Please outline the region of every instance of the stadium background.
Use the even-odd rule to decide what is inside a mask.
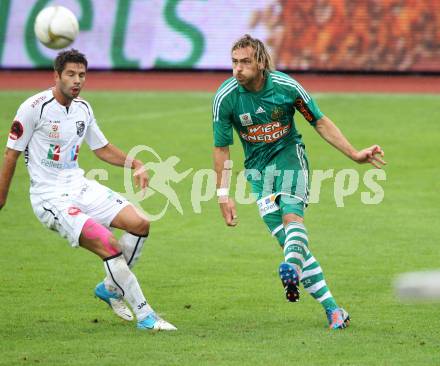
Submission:
[[[233,41],[246,32],[260,38],[269,45],[278,69],[295,73],[297,79],[311,91],[324,91],[440,92],[440,0],[366,0],[360,1],[326,0],[300,1],[246,0],[240,1],[156,0],[152,1],[134,0],[123,1],[61,0],[55,3],[67,6],[77,15],[80,23],[80,34],[72,46],[78,48],[88,56],[91,69],[105,71],[89,78],[87,87],[91,89],[170,90],[215,90],[229,73],[230,63],[229,49]],[[0,5],[0,89],[46,88],[49,75],[43,72],[31,72],[37,69],[51,69],[51,62],[57,51],[50,50],[38,43],[33,32],[33,20],[42,8],[56,2],[47,0],[1,0]],[[108,73],[112,70],[149,71],[140,73],[126,72]],[[192,71],[198,71],[198,77],[193,77]],[[401,77],[402,73],[411,77]]]
[[[128,0],[124,1],[60,0],[55,3],[67,6],[76,14],[80,22],[80,33],[74,45],[88,55],[92,69],[219,69],[226,70],[230,68],[229,49],[233,41],[246,32],[263,40],[270,48],[278,69],[283,70],[381,72],[440,72],[440,0],[371,0],[353,1],[335,0],[291,1],[258,0],[226,1],[212,0],[205,1],[193,0]],[[50,67],[55,52],[46,49],[37,42],[33,30],[33,22],[39,10],[55,1],[47,0],[1,0],[0,5],[0,67],[5,68],[21,68]]]
[[[359,192],[347,197],[345,209],[335,208],[332,184],[324,185],[319,204],[311,205],[307,218],[314,252],[322,264],[333,292],[352,315],[354,325],[345,332],[327,333],[320,308],[306,295],[294,310],[284,301],[276,270],[280,255],[252,205],[239,205],[240,225],[232,231],[223,225],[215,200],[203,203],[203,215],[194,214],[190,202],[191,180],[173,186],[181,199],[185,215],[171,208],[163,219],[155,223],[144,256],[135,271],[153,303],[164,317],[179,326],[177,334],[143,338],[132,325],[119,322],[90,295],[95,284],[102,279],[102,264],[83,250],[69,250],[64,240],[41,226],[34,216],[28,200],[29,178],[21,158],[13,181],[7,204],[0,214],[0,274],[1,320],[0,334],[4,347],[0,357],[0,365],[40,364],[45,365],[142,365],[148,363],[160,365],[278,365],[296,363],[316,365],[437,365],[440,357],[438,304],[408,305],[396,301],[391,284],[397,273],[439,267],[438,222],[440,204],[438,166],[440,69],[439,52],[439,1],[338,1],[334,0],[290,1],[64,0],[55,3],[69,7],[80,19],[81,32],[73,46],[87,54],[92,70],[82,95],[92,103],[99,123],[110,140],[127,152],[134,145],[149,144],[164,158],[174,154],[182,159],[177,171],[211,167],[210,101],[216,88],[230,73],[229,46],[246,31],[269,43],[279,68],[288,71],[314,94],[321,108],[332,117],[357,147],[379,143],[385,148],[388,164],[384,201],[379,205],[362,205]],[[56,53],[39,45],[33,34],[33,20],[40,9],[56,2],[44,0],[0,0],[0,113],[4,146],[13,116],[20,103],[36,91],[52,86],[51,60]],[[355,165],[325,144],[298,118],[314,169],[355,169],[362,174],[370,167]],[[86,171],[103,167],[109,172],[108,186],[118,191],[122,190],[122,170],[101,163],[85,148],[81,153],[81,165]],[[232,151],[237,168],[241,162],[241,148],[236,142]],[[164,203],[154,197],[148,208]]]

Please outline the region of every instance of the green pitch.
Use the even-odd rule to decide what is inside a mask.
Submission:
[[[277,270],[282,254],[260,220],[255,205],[238,206],[240,225],[235,228],[225,227],[215,200],[202,203],[202,214],[195,214],[191,202],[191,188],[194,172],[178,184],[171,183],[182,205],[183,216],[171,206],[162,220],[153,223],[151,234],[135,272],[152,306],[179,329],[176,333],[150,334],[136,330],[134,325],[117,319],[106,305],[93,298],[93,288],[104,276],[102,261],[81,249],[70,249],[64,240],[41,226],[33,214],[28,197],[28,176],[21,157],[6,207],[0,213],[0,313],[1,365],[387,365],[432,365],[440,363],[440,304],[401,305],[393,296],[392,281],[400,272],[440,268],[439,234],[440,200],[440,149],[440,96],[420,95],[369,95],[325,94],[316,96],[321,109],[334,120],[357,148],[378,143],[385,149],[387,181],[381,183],[386,199],[379,205],[361,204],[362,180],[358,191],[344,200],[345,208],[337,208],[333,196],[333,179],[322,184],[320,203],[311,205],[305,214],[311,248],[323,267],[330,287],[339,304],[351,312],[352,326],[344,331],[329,332],[321,307],[303,292],[300,303],[292,304],[285,301]],[[149,145],[164,159],[174,155],[180,158],[175,170],[211,168],[212,136],[210,114],[211,93],[99,93],[85,92],[83,96],[91,102],[101,127],[110,141],[127,151],[135,145]],[[329,146],[299,116],[298,127],[303,134],[313,169],[334,169],[355,168],[361,176],[369,167],[355,165]],[[1,133],[3,146],[16,108],[31,92],[1,92],[0,97]],[[123,193],[122,170],[100,163],[84,145],[79,160],[85,170],[107,168],[109,175],[105,184]],[[154,213],[164,206],[164,197],[156,193],[141,205]],[[235,167],[241,169],[241,148],[237,139],[233,151]],[[154,159],[145,152],[144,159]]]

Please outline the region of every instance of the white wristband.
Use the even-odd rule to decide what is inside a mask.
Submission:
[[[229,188],[218,188],[217,191],[217,197],[219,197],[228,196],[229,194]]]

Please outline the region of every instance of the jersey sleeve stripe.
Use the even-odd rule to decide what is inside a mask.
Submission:
[[[86,102],[79,100],[75,100],[75,99],[72,101],[83,104],[87,109],[87,113],[88,111],[89,117],[91,115],[90,110]]]
[[[230,89],[230,90],[221,97],[217,105],[216,110],[214,116],[214,121],[217,121],[219,117],[219,114],[220,106],[224,98],[231,92],[239,86],[235,85]]]
[[[310,97],[303,87],[295,80],[287,76],[280,75],[274,74],[272,76],[279,79],[280,80],[284,80],[288,82],[294,83],[298,88],[299,90],[303,90],[302,91],[306,96],[310,98]]]
[[[224,94],[226,92],[233,86],[237,83],[235,79],[233,79],[220,90],[219,91],[217,94],[214,99],[213,106],[213,115],[215,115],[216,106],[219,100]]]
[[[40,114],[40,118],[39,116],[40,120],[43,112],[43,110],[48,103],[52,102],[55,98],[53,96],[51,99],[42,104]]]
[[[277,76],[273,78],[273,81],[278,83],[280,84],[293,86],[300,94],[307,103],[310,99],[311,99],[308,93],[296,82],[290,79],[291,80],[284,78],[278,78]]]
[[[310,97],[306,91],[297,83],[292,80],[285,79],[279,78],[273,76],[272,79],[274,82],[279,84],[291,86],[295,88],[300,94],[304,100],[305,102],[309,102],[311,98]]]
[[[214,106],[216,103],[216,102],[225,90],[231,86],[231,84],[235,84],[236,83],[236,79],[234,78],[228,82],[222,87],[218,90],[215,96],[213,104]]]
[[[273,79],[273,82],[279,84],[289,86],[296,90],[301,96],[304,100],[306,102],[308,102],[310,99],[301,91],[297,88],[294,84],[283,81],[281,81]]]
[[[237,83],[235,80],[235,83],[230,84],[227,89],[222,90],[221,94],[218,95],[218,100],[214,102],[213,109],[214,122],[218,120],[219,111],[221,103],[225,97],[229,94],[235,89],[237,88]]]

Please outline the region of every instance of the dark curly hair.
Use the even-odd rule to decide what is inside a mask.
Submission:
[[[60,76],[66,65],[66,63],[72,62],[70,63],[76,63],[83,64],[87,71],[88,62],[84,54],[81,53],[77,50],[72,48],[72,49],[60,52],[58,54],[54,61],[54,69]]]

